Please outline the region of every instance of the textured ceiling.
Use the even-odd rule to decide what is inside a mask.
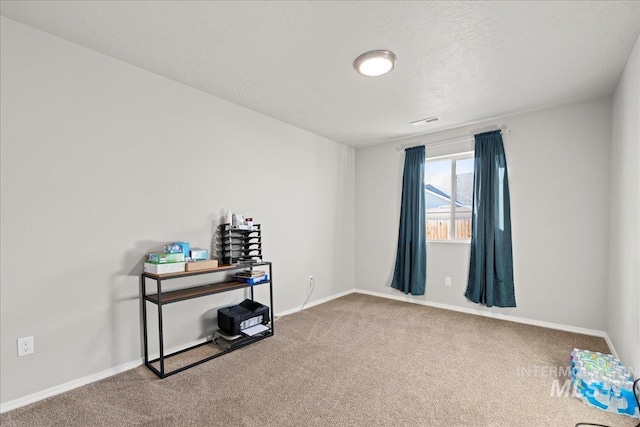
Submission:
[[[348,145],[359,146],[447,128],[512,113],[536,109],[612,93],[640,31],[640,2],[335,2],[77,1],[1,1],[2,15],[317,134]],[[372,49],[389,49],[399,57],[394,72],[376,79],[361,77],[352,70],[352,62],[359,54]],[[441,116],[439,123],[413,127],[409,122],[432,116]]]

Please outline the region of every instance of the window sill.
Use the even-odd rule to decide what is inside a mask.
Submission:
[[[470,245],[471,240],[427,240],[427,244],[435,243],[438,244],[465,244]]]

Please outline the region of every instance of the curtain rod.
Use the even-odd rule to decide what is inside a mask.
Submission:
[[[397,149],[402,152],[407,149],[423,145],[427,148],[430,148],[443,146],[474,140],[474,135],[469,135],[467,136],[459,136],[441,140],[428,144],[420,144],[408,146],[402,145],[398,146]],[[500,132],[503,135],[511,133],[510,129],[501,129]]]

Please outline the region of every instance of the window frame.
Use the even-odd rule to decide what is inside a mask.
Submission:
[[[463,243],[470,244],[472,238],[464,239],[456,239],[455,236],[456,229],[455,218],[456,214],[457,186],[456,162],[459,160],[472,159],[474,158],[474,150],[456,153],[431,157],[425,156],[425,171],[429,162],[444,160],[451,160],[451,174],[450,179],[451,185],[451,189],[449,213],[449,235],[447,240],[435,240],[427,238],[427,243]],[[425,220],[430,211],[425,208]]]

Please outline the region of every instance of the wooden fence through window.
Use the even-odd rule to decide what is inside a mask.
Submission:
[[[449,240],[449,236],[450,220],[446,219],[426,219],[426,232],[428,240]],[[455,219],[455,239],[471,239],[471,226],[472,222],[471,217],[467,219]]]

